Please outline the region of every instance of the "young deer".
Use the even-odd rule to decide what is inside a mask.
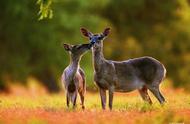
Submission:
[[[95,82],[99,88],[100,95],[101,99],[102,108],[105,109],[106,105],[106,90],[108,90],[109,94],[109,106],[110,110],[112,109],[113,95],[114,91],[119,92],[127,92],[132,91],[136,89],[138,89],[139,92],[143,100],[148,102],[148,103],[152,104],[152,102],[148,94],[147,90],[149,89],[158,100],[159,100],[160,104],[164,104],[165,100],[161,93],[160,94],[159,85],[165,77],[166,71],[165,67],[160,62],[155,59],[151,57],[143,57],[132,59],[131,59],[124,61],[117,61],[107,60],[104,58],[103,51],[103,42],[102,42],[109,33],[110,32],[110,28],[106,28],[103,33],[95,34],[93,34],[86,29],[81,27],[81,31],[84,36],[88,37],[90,41],[93,46],[92,52],[93,54],[93,58],[95,73],[94,78]]]
[[[67,107],[69,107],[70,100],[72,102],[73,106],[74,109],[76,105],[77,94],[79,93],[81,101],[82,109],[85,109],[84,102],[84,95],[86,90],[85,77],[84,71],[79,67],[79,64],[82,56],[86,51],[90,49],[92,45],[90,44],[74,45],[64,44],[64,49],[70,53],[70,62],[69,66],[67,66],[62,75],[62,83],[64,84],[66,92],[66,99]]]

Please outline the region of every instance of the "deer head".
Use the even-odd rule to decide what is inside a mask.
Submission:
[[[93,48],[98,49],[102,47],[102,42],[108,35],[110,31],[110,28],[105,28],[103,32],[102,33],[94,34],[87,30],[88,29],[82,28],[81,27],[81,32],[83,35],[84,36],[88,38],[89,38],[90,42],[91,45],[92,43],[93,47]]]
[[[68,44],[64,43],[63,45],[64,49],[70,53],[72,58],[75,59],[79,59],[87,50],[91,49],[92,45],[91,44],[87,44],[73,45]]]

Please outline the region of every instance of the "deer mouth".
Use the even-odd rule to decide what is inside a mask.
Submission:
[[[93,45],[93,44],[90,43],[88,46],[88,49],[91,49]]]

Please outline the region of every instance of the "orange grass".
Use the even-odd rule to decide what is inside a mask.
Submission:
[[[64,93],[62,93],[51,95],[44,92],[38,92],[38,89],[31,92],[26,90],[18,92],[13,90],[13,93],[9,94],[0,94],[0,124],[171,124],[175,123],[186,124],[190,123],[190,94],[183,91],[179,89],[178,90],[174,90],[170,88],[162,88],[163,93],[166,98],[167,102],[164,106],[160,106],[157,100],[151,95],[153,101],[153,105],[151,106],[147,104],[142,101],[139,95],[136,91],[129,93],[116,93],[114,97],[113,111],[108,110],[104,111],[101,110],[100,99],[98,93],[93,93],[87,92],[85,100],[86,104],[86,110],[84,111],[82,110],[78,99],[77,110],[67,109],[65,103],[65,97]],[[18,87],[16,89],[23,90]]]

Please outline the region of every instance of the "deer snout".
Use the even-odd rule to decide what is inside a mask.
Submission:
[[[88,46],[89,49],[91,49],[93,45],[91,42]]]

